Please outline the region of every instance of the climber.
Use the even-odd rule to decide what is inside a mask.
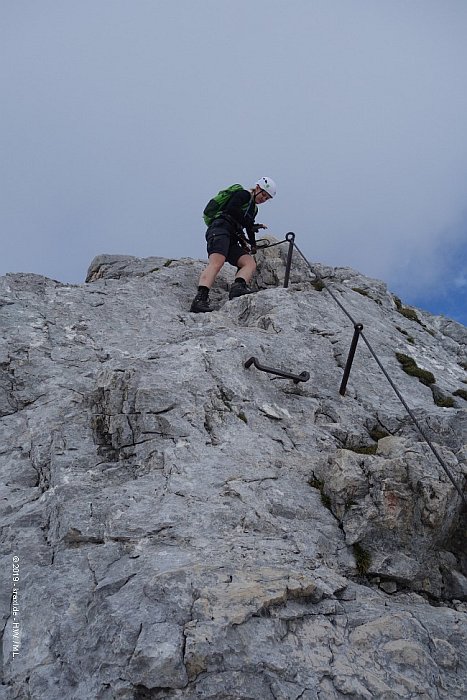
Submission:
[[[257,205],[266,202],[276,195],[276,185],[270,177],[263,177],[257,181],[252,189],[246,190],[240,185],[234,185],[222,191],[210,201],[204,211],[204,219],[208,226],[206,233],[208,264],[201,274],[197,293],[191,305],[190,311],[195,313],[212,312],[209,300],[209,292],[218,274],[226,261],[237,268],[237,274],[229,292],[229,299],[251,293],[248,285],[256,269],[256,262],[252,256],[256,253],[256,233],[268,226],[254,223],[258,209]],[[244,238],[244,228],[248,236],[248,241]]]

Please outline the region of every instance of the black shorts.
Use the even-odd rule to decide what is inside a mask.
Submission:
[[[240,244],[237,238],[228,225],[222,221],[218,223],[214,222],[206,231],[207,250],[208,256],[214,253],[218,253],[224,256],[231,265],[236,266],[239,258],[243,255],[248,254],[248,250]]]

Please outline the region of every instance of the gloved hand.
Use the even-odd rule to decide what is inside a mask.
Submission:
[[[250,254],[255,255],[257,253],[257,249],[256,246],[251,246],[250,249]]]
[[[263,224],[254,224],[253,227],[255,233],[259,233],[257,232],[262,229],[267,229],[267,226]]]

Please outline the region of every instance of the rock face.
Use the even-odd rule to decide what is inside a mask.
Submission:
[[[286,244],[258,253],[257,293],[228,302],[226,293],[233,270],[223,270],[211,296],[219,310],[202,316],[188,313],[203,262],[101,255],[92,262],[85,285],[71,286],[33,275],[10,274],[0,280],[0,465],[2,477],[2,549],[3,681],[0,699],[136,700],[159,699],[301,700],[357,698],[465,698],[467,694],[467,549],[465,505],[362,341],[358,347],[345,397],[337,393],[354,328],[296,253],[289,289],[282,289]],[[364,325],[365,334],[462,490],[467,472],[467,329],[460,324],[403,306],[381,283],[349,270],[315,267],[351,315]],[[252,355],[268,366],[311,377],[300,384],[243,366]],[[408,357],[435,381],[406,374],[400,356]]]

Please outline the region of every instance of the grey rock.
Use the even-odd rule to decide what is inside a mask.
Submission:
[[[394,593],[398,590],[397,583],[393,581],[384,581],[380,583],[380,588],[384,591],[389,594],[393,594]]]
[[[86,277],[86,282],[93,282],[101,278],[112,279],[121,279],[125,277],[143,276],[160,270],[160,268],[169,266],[172,261],[168,259],[159,257],[152,257],[143,259],[120,255],[108,255],[104,254],[96,257],[91,263],[88,269]]]
[[[403,316],[385,284],[350,269],[313,265],[313,272],[295,252],[289,289],[282,289],[288,245],[284,243],[258,253],[257,293],[229,301],[227,291],[235,271],[223,270],[211,295],[217,310],[206,316],[188,311],[203,265],[201,261],[102,255],[91,263],[85,285],[67,285],[35,275],[12,274],[0,279],[0,387],[1,557],[5,573],[19,560],[19,614],[12,615],[13,574],[1,590],[4,674],[0,697],[87,700],[251,699],[386,698],[463,698],[467,691],[467,543],[463,502],[361,340],[345,397],[337,393],[354,329],[326,288],[319,292],[318,275],[357,321],[462,490],[467,476],[467,415],[461,399],[450,409],[435,405],[431,389],[404,373],[394,354],[400,350],[435,375],[437,389],[448,397],[465,382],[466,328],[416,309],[417,321]],[[310,381],[298,384],[243,366],[251,355],[271,367],[310,374]]]

